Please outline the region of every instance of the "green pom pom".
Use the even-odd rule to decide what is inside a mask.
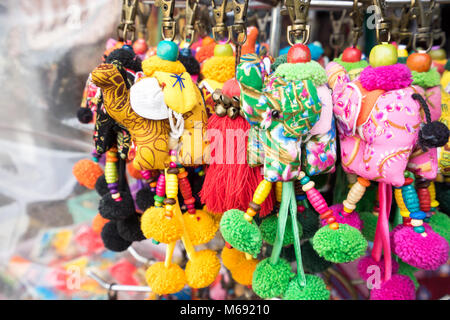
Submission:
[[[344,263],[354,261],[363,255],[367,248],[368,244],[366,240],[359,231],[355,228],[345,224],[339,224],[339,228],[335,230],[332,229],[327,225],[318,230],[312,240],[313,247],[319,255],[325,259],[334,263]]]
[[[277,263],[273,265],[270,262],[270,258],[266,258],[258,263],[253,274],[252,285],[253,291],[260,297],[264,299],[272,298],[281,296],[287,289],[290,279],[296,275],[291,270],[290,264],[285,259],[279,259]]]
[[[264,241],[271,245],[273,245],[275,241],[277,229],[278,217],[275,215],[271,215],[271,216],[263,220],[259,227]],[[287,220],[285,232],[283,240],[283,246],[287,246],[294,243],[294,235],[292,231],[292,222],[289,217]],[[302,227],[299,223],[298,226],[299,236],[301,236],[303,232]]]
[[[430,218],[429,224],[433,230],[444,238],[450,243],[450,219],[446,214],[436,211]]]
[[[271,66],[272,71],[274,71],[282,64],[287,63],[287,54],[284,54],[277,57],[274,62]]]
[[[320,273],[326,270],[334,264],[324,259],[318,255],[311,245],[310,241],[306,241],[301,245],[301,249],[303,266],[305,270],[311,273]]]
[[[326,285],[323,280],[319,277],[315,275],[305,274],[306,281],[306,285],[301,288],[296,277],[290,281],[287,289],[283,296],[283,299],[288,300],[330,300],[330,291],[326,287]]]
[[[319,86],[327,82],[327,76],[325,70],[317,61],[311,61],[306,63],[286,63],[282,64],[278,67],[274,73],[275,75],[283,78],[290,81],[299,80],[310,80],[315,84],[313,85]]]
[[[416,277],[414,276],[414,272],[420,270],[404,262],[400,259],[398,261],[399,265],[398,274],[404,275],[407,276],[414,282],[415,288],[417,290],[419,286],[419,284]]]
[[[305,211],[297,214],[297,219],[300,223],[302,226],[303,233],[301,239],[308,239],[312,238],[319,228],[320,226],[319,217],[317,213],[315,212],[310,208],[305,208]]]
[[[363,223],[362,229],[361,231],[364,237],[369,241],[374,241],[378,217],[374,215],[370,212],[359,212],[359,216]]]
[[[348,72],[355,69],[362,69],[368,66],[368,62],[366,60],[362,60],[355,62],[346,62],[342,61],[342,53],[339,57],[334,59],[333,61],[339,64],[344,67],[344,69]]]
[[[224,239],[235,248],[240,251],[248,253],[255,257],[260,252],[262,244],[262,238],[261,233],[256,224],[248,222],[244,217],[244,212],[236,209],[232,209],[225,212],[220,222],[220,230]]]
[[[413,80],[413,85],[417,85],[423,88],[428,88],[436,86],[440,84],[440,75],[436,68],[431,68],[428,72],[423,72],[411,71],[412,76]]]

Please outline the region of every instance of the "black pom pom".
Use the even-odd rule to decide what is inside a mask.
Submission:
[[[117,221],[117,229],[120,236],[124,239],[131,242],[136,241],[141,241],[146,239],[143,234],[141,229],[140,220],[137,214],[134,214],[134,215],[126,219]]]
[[[99,206],[99,212],[102,217],[106,219],[113,220],[122,220],[127,218],[134,214],[135,214],[134,202],[132,197],[131,197],[130,193],[121,191],[120,194],[122,198],[122,201],[115,201],[112,197],[110,193],[106,194],[100,199]]]
[[[311,245],[310,241],[307,241],[301,245],[302,258],[302,262],[305,270],[311,273],[320,273],[326,270],[334,264],[324,259],[318,255]]]
[[[131,242],[124,239],[120,236],[118,232],[116,222],[111,221],[106,223],[103,228],[101,232],[101,237],[106,248],[112,251],[119,252],[125,251],[131,244]]]
[[[93,115],[92,111],[88,108],[80,107],[77,112],[77,117],[79,121],[80,122],[86,124],[92,121],[93,117]]]
[[[100,196],[104,196],[105,194],[109,193],[109,190],[104,174],[97,179],[95,186],[95,189]]]
[[[299,222],[302,226],[303,230],[303,233],[301,239],[309,239],[313,237],[318,229],[320,228],[320,223],[319,221],[318,214],[311,209],[306,207],[304,212],[298,212],[297,217]]]
[[[190,49],[182,49],[180,52],[178,59],[184,66],[185,67],[187,72],[192,75],[196,75],[200,73],[200,65],[199,63],[192,54],[191,55]]]
[[[428,148],[435,148],[444,146],[448,142],[449,138],[449,130],[446,125],[438,121],[433,122],[429,123],[423,125],[419,132],[419,144],[425,152]]]
[[[106,63],[111,63],[115,60],[121,62],[124,68],[130,69],[137,72],[138,71],[142,71],[142,64],[140,58],[135,55],[132,51],[125,49],[121,48],[115,50],[111,52],[105,60]]]
[[[141,211],[145,211],[146,210],[154,205],[154,195],[157,193],[152,192],[149,187],[144,187],[137,192],[136,197],[136,204]]]

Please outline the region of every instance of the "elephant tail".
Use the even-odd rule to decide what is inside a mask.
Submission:
[[[418,93],[411,94],[413,99],[418,101],[423,109],[426,117],[426,124],[422,125],[419,133],[419,144],[424,152],[429,148],[434,148],[443,146],[448,142],[450,133],[448,127],[444,124],[438,121],[432,121],[430,112],[429,107],[424,98]]]

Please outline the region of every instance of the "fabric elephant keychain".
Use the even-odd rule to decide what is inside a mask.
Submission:
[[[246,143],[246,136],[250,127],[243,117],[243,113],[240,109],[240,88],[235,78],[235,62],[240,60],[238,49],[233,57],[232,45],[228,44],[217,44],[215,48],[215,56],[207,60],[201,70],[205,78],[199,85],[206,89],[214,108],[208,122],[208,134],[210,138],[210,159],[206,172],[204,184],[200,193],[201,199],[209,212],[219,215],[228,210],[234,208],[244,210],[251,199],[252,193],[263,178],[258,168],[252,168],[247,164]],[[245,29],[240,23],[245,24],[245,12],[240,12],[240,15],[235,16],[235,24],[229,28],[229,36],[237,49],[242,44],[237,39],[246,36]],[[262,215],[269,213],[272,207],[272,196],[263,204]],[[239,31],[240,35],[234,36],[233,28]],[[237,2],[233,2],[234,7],[241,6]],[[220,9],[225,10],[225,0]]]
[[[342,66],[330,63],[327,67],[329,84],[333,91],[334,112],[337,122],[341,146],[342,164],[345,171],[359,176],[358,181],[350,190],[347,200],[351,205],[346,211],[351,211],[353,206],[362,198],[368,181],[373,180],[378,182],[380,209],[372,256],[376,262],[380,262],[382,250],[384,250],[385,268],[384,278],[380,289],[371,290],[371,299],[387,297],[390,285],[400,286],[399,299],[414,296],[414,287],[404,277],[397,275],[392,277],[391,244],[389,240],[388,218],[392,196],[391,186],[398,187],[411,184],[410,180],[405,180],[404,174],[412,152],[416,146],[417,142],[421,141],[424,148],[435,148],[437,143],[433,141],[436,136],[420,140],[421,134],[429,130],[436,133],[429,118],[426,125],[420,128],[422,120],[420,116],[420,109],[429,114],[428,105],[421,102],[422,88],[410,86],[413,80],[410,71],[405,65],[397,63],[397,48],[387,43],[383,43],[373,48],[369,57],[370,65],[363,70],[358,77],[351,81]],[[436,264],[449,254],[440,240],[435,241],[434,234],[429,237],[419,236],[418,241],[430,241],[428,249],[437,248],[436,256],[430,255],[428,250],[416,253],[417,261],[430,262],[437,257]],[[408,251],[420,248],[411,241],[394,240],[393,251],[403,260],[407,258],[396,248],[396,244],[408,248]],[[405,230],[412,238],[419,234],[409,227]],[[416,220],[422,220],[422,214],[417,214]],[[400,234],[393,230],[393,237]],[[420,222],[414,222],[418,227]]]
[[[322,280],[316,276],[304,274],[300,249],[301,226],[297,222],[297,202],[294,181],[300,180],[312,205],[322,210],[323,204],[318,205],[317,191],[301,169],[301,166],[311,175],[329,172],[334,169],[335,153],[331,97],[326,85],[326,73],[316,61],[301,60],[308,56],[309,50],[305,45],[297,44],[291,48],[288,54],[288,62],[279,66],[274,73],[267,77],[267,69],[263,69],[264,64],[243,57],[237,71],[237,76],[241,89],[241,106],[247,120],[252,127],[257,127],[253,137],[249,137],[248,156],[252,165],[263,165],[265,178],[258,186],[246,212],[234,209],[225,212],[220,224],[220,229],[225,240],[238,250],[255,257],[259,254],[263,240],[269,242],[268,238],[264,239],[260,229],[253,221],[253,217],[260,212],[262,203],[269,194],[275,181],[276,195],[280,205],[276,230],[276,236],[272,238],[273,248],[271,257],[258,262],[253,275],[252,287],[256,294],[263,298],[282,297],[286,299],[329,299],[329,294]],[[297,263],[297,277],[291,270],[289,263],[280,257],[281,248],[287,244],[294,244]],[[363,253],[367,245],[361,235],[362,243],[355,241],[354,248],[357,255],[350,260],[356,259]],[[329,224],[339,228],[331,229],[328,225],[324,227],[332,232],[345,233],[346,226],[341,226],[330,219]],[[329,239],[322,239],[320,235],[316,242],[329,245]],[[286,229],[289,214],[291,231]],[[315,296],[312,295],[314,288],[318,289]],[[326,219],[331,215],[327,212]],[[313,192],[316,198],[310,196]]]

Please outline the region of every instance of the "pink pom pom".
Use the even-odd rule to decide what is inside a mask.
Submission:
[[[373,271],[369,272],[367,270],[369,266],[377,266],[379,269],[381,278],[384,279],[385,269],[385,263],[383,257],[381,257],[380,261],[376,262],[372,256],[367,256],[360,259],[357,266],[360,277],[365,281],[372,275],[374,274]],[[399,267],[398,263],[394,260],[392,260],[392,273],[397,273]]]
[[[445,264],[448,258],[449,248],[448,242],[442,237],[431,229],[431,228],[428,224],[424,223],[425,231],[428,235],[425,237],[414,231],[412,227],[401,225],[394,228],[390,235],[393,253],[397,255],[406,263],[420,269],[429,270],[437,270],[441,265]]]
[[[239,98],[240,94],[240,89],[238,81],[235,79],[228,79],[224,84],[222,88],[222,93],[229,97],[238,96]]]
[[[413,282],[408,276],[395,274],[391,278],[391,279],[381,284],[379,288],[375,288],[371,290],[370,295],[370,300],[415,300],[415,287]]]
[[[358,215],[355,211],[349,215],[348,216],[344,216],[340,213],[343,209],[343,205],[341,204],[336,204],[329,207],[333,212],[333,216],[335,217],[337,222],[349,225],[359,230],[363,229],[362,228],[362,222]],[[323,226],[327,224],[326,220],[321,220],[322,227]]]
[[[386,91],[399,89],[404,88],[408,86],[413,82],[412,78],[411,73],[409,69],[406,65],[399,63],[387,66],[372,67],[368,66],[362,71],[360,75],[360,81],[362,85],[365,89],[370,91],[378,89],[386,90]]]

